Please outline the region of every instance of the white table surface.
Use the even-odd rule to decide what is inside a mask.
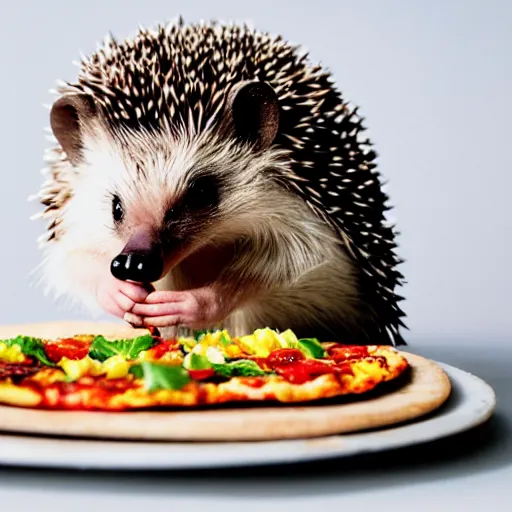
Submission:
[[[316,512],[327,509],[342,512],[345,506],[360,511],[372,510],[443,511],[481,511],[494,510],[491,502],[499,503],[498,511],[512,510],[512,461],[512,343],[502,339],[500,343],[458,342],[443,346],[440,342],[412,343],[408,350],[466,370],[486,380],[496,391],[498,403],[496,413],[490,421],[474,430],[458,436],[426,445],[354,459],[344,459],[304,465],[242,470],[179,473],[165,472],[124,473],[71,471],[53,471],[0,467],[0,511],[16,512],[29,510],[78,512],[87,511],[155,511],[213,510],[226,511],[307,510]]]

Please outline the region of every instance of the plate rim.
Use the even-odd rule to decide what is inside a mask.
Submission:
[[[459,402],[449,411],[443,410],[444,405],[426,418],[420,418],[404,425],[386,427],[369,432],[337,434],[314,438],[261,441],[212,442],[144,441],[56,438],[46,436],[0,433],[0,465],[8,466],[63,469],[120,470],[201,470],[219,468],[254,467],[276,464],[299,463],[349,457],[427,443],[472,429],[488,420],[494,412],[497,400],[495,391],[485,380],[471,373],[454,366],[432,360],[446,372],[454,389],[460,393]],[[94,459],[96,454],[107,447],[107,455]],[[479,406],[477,413],[470,414],[470,406],[476,407],[478,400]],[[480,392],[476,394],[467,392],[472,387]],[[427,427],[441,424],[441,430]],[[219,448],[222,449],[223,457],[218,456]],[[178,456],[178,460],[173,460],[173,454]],[[458,419],[454,423],[449,420],[454,418]],[[98,450],[89,450],[94,445]],[[118,459],[112,460],[116,454]]]

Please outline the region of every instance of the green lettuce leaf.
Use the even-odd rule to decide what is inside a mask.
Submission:
[[[117,355],[121,355],[128,360],[133,360],[143,351],[152,347],[154,343],[154,340],[152,336],[148,334],[133,339],[109,341],[100,335],[95,337],[89,349],[89,357],[100,361],[104,361],[110,357]]]
[[[25,336],[20,335],[15,338],[1,341],[6,344],[6,346],[10,347],[14,345],[19,345],[21,350],[23,354],[29,357],[33,357],[40,361],[43,364],[49,366],[56,366],[53,362],[49,360],[44,349],[44,345],[41,339]]]
[[[248,377],[265,375],[264,370],[255,362],[251,360],[242,360],[244,359],[221,364],[212,364],[211,366],[218,375],[228,378],[238,376],[244,376]]]
[[[184,387],[191,379],[187,371],[181,366],[174,366],[144,361],[131,367],[130,372],[137,378],[143,378],[146,391],[169,390],[178,390]]]

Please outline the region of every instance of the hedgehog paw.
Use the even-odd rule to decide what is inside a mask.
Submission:
[[[136,303],[129,313],[124,316],[125,320],[135,325],[145,325],[157,327],[183,326],[193,329],[202,329],[210,327],[221,321],[226,315],[225,305],[216,292],[210,287],[199,288],[199,289],[183,291],[157,291],[150,293],[142,304]]]
[[[108,313],[123,319],[127,312],[131,311],[136,303],[142,303],[152,291],[148,290],[141,285],[129,282],[120,281],[113,278],[102,281],[97,291],[97,301],[101,308]]]

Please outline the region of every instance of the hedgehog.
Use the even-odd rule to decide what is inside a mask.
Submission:
[[[235,23],[202,22],[187,24],[181,18],[147,29],[140,26],[135,36],[119,41],[110,33],[91,56],[82,55],[76,82],[59,82],[49,116],[52,145],[46,150],[46,178],[36,196],[43,207],[39,214],[47,223],[40,245],[43,257],[37,271],[46,293],[80,306],[93,315],[107,313],[130,323],[176,333],[180,330],[226,329],[236,337],[267,326],[280,332],[290,328],[298,336],[356,344],[404,345],[404,315],[396,289],[403,284],[394,225],[386,220],[389,203],[376,162],[377,154],[365,132],[364,119],[338,90],[329,70],[312,63],[308,53],[280,37]]]

